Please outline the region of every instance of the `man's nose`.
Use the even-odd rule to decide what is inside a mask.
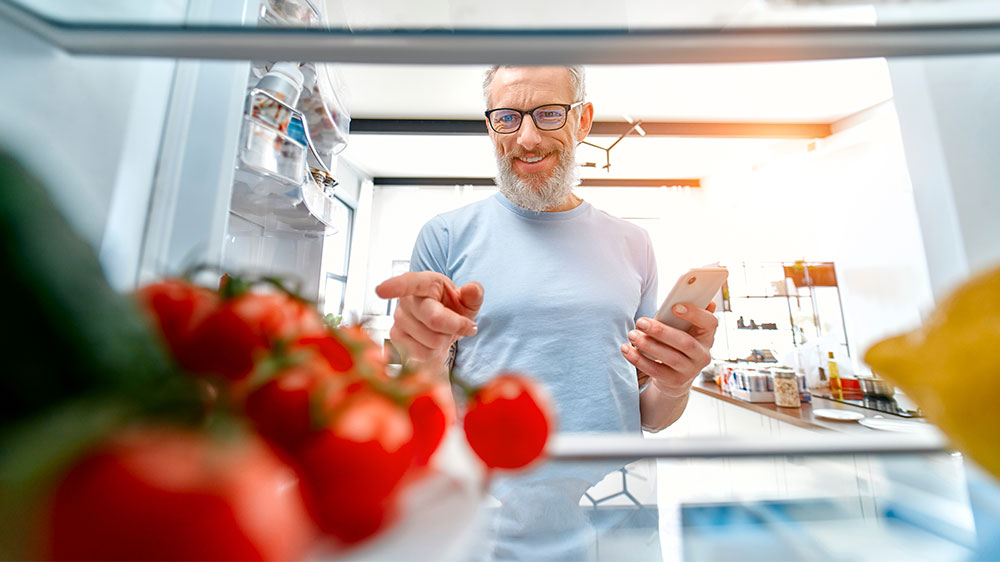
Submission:
[[[517,133],[517,144],[525,150],[532,150],[540,144],[541,140],[541,135],[530,115],[525,115],[520,128]]]

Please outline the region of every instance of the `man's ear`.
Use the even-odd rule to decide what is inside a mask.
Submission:
[[[588,102],[580,106],[580,118],[577,136],[577,142],[583,141],[588,135],[592,127],[594,111],[593,106],[590,102]]]

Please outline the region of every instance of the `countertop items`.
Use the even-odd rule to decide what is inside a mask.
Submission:
[[[859,389],[867,396],[871,396],[892,397],[895,393],[895,388],[893,384],[880,378],[874,377],[858,377]]]
[[[796,374],[793,370],[783,369],[776,369],[772,371],[775,399],[775,404],[780,407],[788,407],[797,408],[801,406],[799,386],[799,380]]]
[[[865,417],[862,413],[847,410],[837,409],[828,409],[822,408],[813,410],[813,415],[825,419],[836,421],[855,421],[865,419]]]
[[[907,420],[885,418],[880,416],[859,419],[861,425],[874,429],[888,431],[906,433],[932,433],[938,431],[933,425],[925,423]]]
[[[741,400],[722,390],[717,384],[699,380],[692,386],[693,390],[727,402],[739,405],[746,409],[783,422],[809,429],[822,429],[841,432],[868,433],[875,429],[853,422],[853,420],[872,419],[881,419],[876,416],[889,420],[908,421],[904,417],[880,413],[873,410],[821,397],[813,394],[811,403],[803,402],[799,408],[786,408],[777,406],[773,403],[762,402],[754,403]],[[934,429],[932,425],[919,421],[911,422]],[[831,419],[831,416],[839,417],[844,419]],[[834,414],[830,412],[844,412],[841,414]],[[854,418],[846,423],[846,418]]]
[[[902,394],[896,394],[891,397],[866,395],[859,390],[827,391],[814,389],[813,394],[820,397],[833,401],[854,406],[868,410],[867,415],[889,414],[908,419],[924,417],[922,412],[909,396]],[[857,379],[841,379],[842,382],[855,381]]]

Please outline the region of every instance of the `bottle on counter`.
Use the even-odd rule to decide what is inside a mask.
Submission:
[[[833,390],[838,390],[842,389],[842,384],[840,379],[838,366],[835,360],[833,351],[828,351],[828,372],[830,388]]]

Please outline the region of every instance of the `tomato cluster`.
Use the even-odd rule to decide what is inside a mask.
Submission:
[[[40,557],[57,560],[291,560],[301,558],[315,536],[294,472],[261,441],[249,435],[214,438],[198,431],[169,427],[142,427],[122,430],[88,453],[66,474],[52,496],[48,528],[48,550]]]
[[[400,492],[424,471],[458,413],[449,383],[409,367],[391,375],[381,348],[358,326],[331,328],[311,304],[283,290],[236,289],[228,275],[218,291],[175,278],[144,286],[135,294],[180,368],[205,384],[206,420],[219,411],[253,429],[222,438],[201,428],[180,428],[149,425],[117,434],[82,457],[68,472],[53,494],[47,555],[59,559],[301,559],[317,532],[348,545],[372,536],[396,517]],[[541,455],[552,426],[549,403],[528,379],[508,373],[468,393],[464,428],[470,446],[488,467],[511,469],[526,466]]]

